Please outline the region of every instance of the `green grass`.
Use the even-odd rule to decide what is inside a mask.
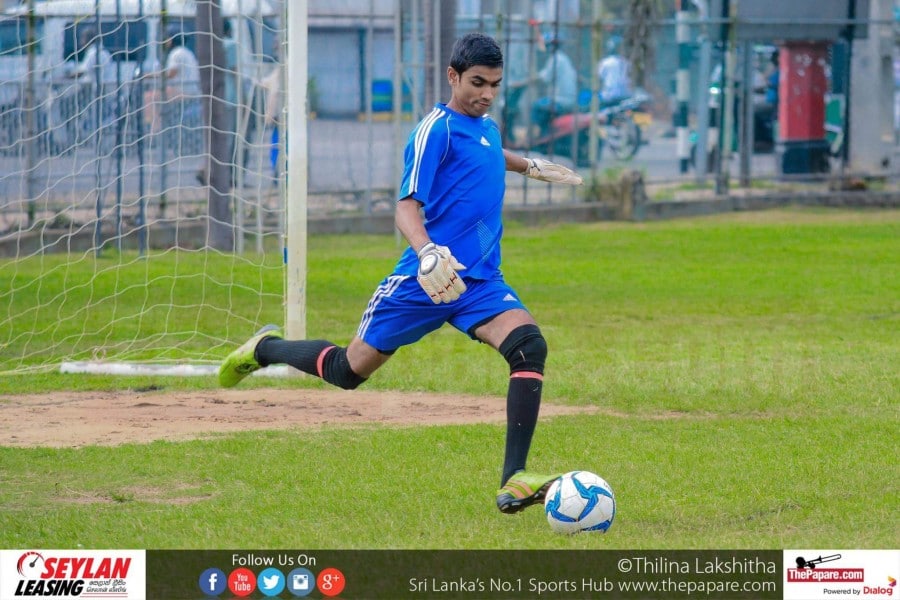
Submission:
[[[0,282],[0,325],[9,325],[0,331],[0,343],[5,343],[0,358],[0,369],[55,367],[61,358],[84,360],[94,358],[99,348],[102,354],[122,360],[150,360],[209,359],[210,346],[221,352],[226,345],[221,332],[233,329],[244,333],[261,313],[280,314],[284,273],[279,253],[245,259],[200,252],[157,252],[141,258],[135,253],[118,254],[111,250],[102,256],[53,254],[30,259],[4,262]],[[19,357],[23,365],[14,364]]]
[[[541,420],[528,464],[535,470],[589,469],[606,477],[616,492],[620,510],[610,534],[563,537],[550,534],[539,509],[509,518],[492,507],[502,455],[502,425],[336,428],[308,431],[249,432],[190,442],[65,449],[0,449],[0,547],[271,548],[894,548],[899,543],[897,454],[900,399],[900,213],[793,210],[648,224],[592,224],[533,229],[510,226],[504,246],[504,273],[537,317],[550,346],[544,397],[549,402],[597,406],[596,413]],[[399,250],[391,236],[311,237],[308,288],[309,335],[346,344],[375,285],[391,267]],[[498,355],[447,327],[412,347],[404,349],[365,385],[370,389],[504,395],[506,365]],[[158,386],[168,389],[214,387],[212,378],[112,378],[46,373],[2,376],[0,394]],[[225,339],[211,350],[221,356],[259,323],[282,320],[277,289],[271,301],[238,292],[229,299],[231,312],[246,316],[227,325],[227,335],[194,313],[177,330],[198,330],[197,340]],[[280,269],[261,260],[166,255],[192,272],[191,259],[252,282],[268,276],[267,292],[280,285]],[[253,380],[252,386],[325,387],[311,377],[288,380]],[[37,267],[19,264],[16,279],[25,282]],[[13,334],[2,353],[20,352]],[[167,284],[159,302],[183,289]],[[45,280],[41,292],[53,299],[53,287]],[[69,299],[55,310],[79,304]]]

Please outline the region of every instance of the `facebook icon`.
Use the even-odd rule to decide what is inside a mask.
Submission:
[[[206,596],[218,596],[224,592],[227,588],[227,579],[224,572],[217,568],[209,568],[202,573],[198,579],[198,583],[201,590]]]

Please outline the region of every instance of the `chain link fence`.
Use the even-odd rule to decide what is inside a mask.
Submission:
[[[434,102],[447,101],[446,56],[454,38],[469,31],[482,30],[498,38],[506,57],[505,79],[491,115],[501,124],[506,145],[524,154],[542,154],[579,169],[590,181],[613,177],[624,171],[640,171],[651,192],[664,197],[691,192],[715,193],[717,186],[772,189],[801,185],[824,185],[851,169],[845,148],[851,49],[866,42],[829,41],[822,56],[823,155],[807,170],[785,169],[772,76],[778,68],[778,42],[761,39],[729,44],[710,34],[727,23],[694,10],[679,16],[665,12],[647,25],[656,59],[631,73],[644,72],[625,102],[606,104],[597,66],[634,26],[626,13],[599,10],[603,3],[560,0],[373,0],[369,2],[308,2],[309,210],[311,215],[391,213],[402,166],[401,153],[409,131]],[[284,12],[301,6],[261,0],[221,1],[221,14],[232,34],[196,22],[192,1],[92,0],[64,3],[27,0],[0,15],[0,229],[0,235],[10,241],[48,226],[119,232],[192,218],[207,210],[210,98],[202,95],[167,97],[165,78],[185,76],[166,72],[166,31],[175,25],[192,49],[200,32],[213,31],[219,43],[232,49],[221,64],[228,114],[230,190],[237,225],[250,233],[281,228],[284,218],[284,114],[289,102],[282,85],[291,68],[283,63],[289,36]],[[545,123],[537,123],[535,106],[558,92],[559,80],[538,79],[556,43],[574,67],[576,95],[570,105],[550,110]],[[896,91],[893,82],[868,103],[890,119],[876,141],[885,156],[874,176],[888,186],[896,185]],[[572,204],[593,200],[582,190],[552,188],[509,175],[509,204]],[[873,21],[860,14],[871,35],[888,47],[887,74],[897,73],[895,20]],[[88,72],[74,75],[91,47],[108,57],[112,75]],[[78,34],[90,28],[97,32],[87,45],[79,45]]]

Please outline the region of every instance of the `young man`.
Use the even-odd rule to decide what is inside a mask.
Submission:
[[[606,106],[611,105],[631,96],[632,92],[630,76],[630,64],[620,53],[621,40],[620,36],[612,36],[606,43],[608,55],[599,62],[598,69],[598,75],[601,85],[600,97],[602,104]]]
[[[173,123],[181,123],[186,108],[183,104],[192,101],[199,101],[201,91],[199,66],[196,57],[186,44],[185,35],[177,25],[169,25],[163,45],[165,56],[165,65],[162,70],[148,74],[149,77],[160,78],[164,70],[166,78],[165,96],[160,86],[152,85],[145,92],[146,117],[153,133],[158,133],[162,128],[162,111],[163,99],[167,102],[181,102]]]
[[[116,68],[111,55],[98,37],[97,30],[92,27],[87,27],[80,32],[79,39],[79,46],[82,53],[82,59],[75,68],[72,75],[83,82],[93,83],[96,77],[96,72],[100,70],[100,85],[110,88],[105,92],[112,92],[116,79]]]
[[[547,346],[539,328],[513,289],[506,284],[499,269],[505,170],[513,170],[544,181],[580,184],[582,179],[569,169],[538,159],[527,159],[504,151],[497,124],[486,115],[498,93],[503,71],[502,51],[492,37],[470,33],[456,42],[447,74],[453,95],[447,104],[439,104],[413,129],[406,147],[404,173],[394,220],[409,244],[394,270],[376,289],[363,315],[355,337],[346,348],[323,340],[285,341],[275,326],[267,326],[225,359],[218,372],[221,385],[231,388],[249,373],[265,365],[285,363],[347,390],[361,385],[401,347],[413,343],[446,323],[499,351],[510,364],[505,457],[497,505],[502,512],[511,514],[542,500],[555,476],[525,472],[527,455],[538,416]]]
[[[532,123],[538,126],[540,134],[546,133],[549,129],[550,124],[554,118],[574,111],[578,96],[577,71],[568,55],[562,50],[560,40],[554,33],[548,33],[543,38],[547,54],[547,58],[543,67],[537,75],[538,80],[543,83],[547,95],[536,100],[532,106]]]

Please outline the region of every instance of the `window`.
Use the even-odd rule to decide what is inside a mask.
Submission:
[[[141,62],[147,53],[147,21],[129,20],[120,22],[112,21],[101,21],[99,29],[104,47],[112,56],[113,60],[120,61]],[[97,29],[95,21],[86,19],[75,23],[67,23],[64,33],[64,51],[63,55],[66,60],[81,61],[84,49],[78,49],[78,41],[82,32],[88,29]]]
[[[27,22],[26,18],[12,18],[0,20],[0,56],[23,56],[27,54]],[[35,18],[34,25],[34,37],[35,41],[34,50],[35,54],[41,54],[42,50],[41,41],[44,21],[40,18]]]

